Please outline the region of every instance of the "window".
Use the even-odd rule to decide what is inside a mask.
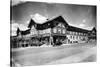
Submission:
[[[72,34],[71,30],[70,33],[71,34]]]
[[[67,34],[70,34],[70,31],[67,31]]]
[[[62,33],[65,34],[66,32],[65,28],[64,30],[63,28]]]
[[[61,28],[58,28],[58,32],[61,33]]]
[[[57,33],[57,29],[55,27],[53,30],[54,33]]]
[[[48,27],[50,24],[51,23],[48,23]]]
[[[83,33],[80,34],[83,35]]]
[[[75,35],[77,35],[77,32],[75,32]]]
[[[60,27],[63,25],[61,23],[57,25]]]
[[[86,35],[85,32],[84,35]]]
[[[74,32],[72,32],[72,35],[74,35]]]
[[[65,27],[62,23],[62,27],[65,28]]]
[[[81,33],[78,34],[81,35]]]

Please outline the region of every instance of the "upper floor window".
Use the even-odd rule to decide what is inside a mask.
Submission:
[[[61,28],[58,28],[58,32],[61,33]]]
[[[85,33],[82,34],[85,35]]]
[[[72,32],[73,36],[75,33],[76,32]]]
[[[57,25],[60,27],[62,27],[62,24],[60,23]]]
[[[55,27],[53,30],[54,33],[57,33],[57,29]]]
[[[83,35],[83,33],[79,33],[82,35]]]
[[[66,32],[65,28],[64,30],[63,28],[62,33],[65,34]]]
[[[71,34],[70,31],[67,31],[68,34]]]
[[[68,32],[71,34],[73,34],[73,32],[71,31]]]
[[[81,35],[81,33],[78,34]]]
[[[62,23],[62,27],[65,28],[65,27]]]
[[[75,32],[75,35],[77,35],[77,32]]]
[[[66,27],[61,23],[59,23],[58,26],[64,28]]]

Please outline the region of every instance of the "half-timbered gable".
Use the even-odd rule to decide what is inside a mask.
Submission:
[[[59,24],[55,27],[53,29],[53,33],[60,34],[66,34],[66,29],[64,24],[59,22]]]

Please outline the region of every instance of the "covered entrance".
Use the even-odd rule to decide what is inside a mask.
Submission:
[[[53,38],[53,44],[54,42],[53,46],[59,46],[63,44],[66,39],[66,36],[56,35],[54,35]]]

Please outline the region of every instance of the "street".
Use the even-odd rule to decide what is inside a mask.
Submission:
[[[34,48],[29,48],[14,50],[12,50],[12,55],[14,62],[22,65],[25,66],[41,65],[54,64],[60,64],[71,63],[86,62],[92,62],[96,61],[96,46],[95,44],[97,43],[86,43],[84,44],[75,44],[74,46],[70,46],[66,45],[57,47],[40,47],[36,48],[32,47]]]

